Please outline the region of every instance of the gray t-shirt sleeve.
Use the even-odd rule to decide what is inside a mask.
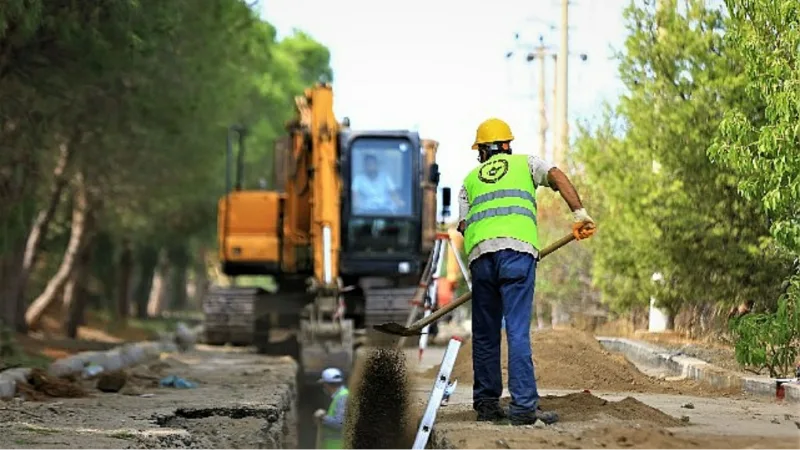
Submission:
[[[538,186],[550,187],[547,175],[550,170],[556,167],[555,165],[536,156],[530,155],[527,160],[532,179],[535,185]]]
[[[458,199],[459,215],[458,222],[465,220],[467,214],[469,210],[469,201],[468,197],[467,192],[463,184],[459,192]]]

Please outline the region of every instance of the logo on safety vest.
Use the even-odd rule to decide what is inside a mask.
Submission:
[[[504,177],[508,173],[509,167],[508,161],[504,159],[499,159],[501,160],[490,161],[481,166],[478,173],[478,178],[483,182],[491,184],[495,183]]]

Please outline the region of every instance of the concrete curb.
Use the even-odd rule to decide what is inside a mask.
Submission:
[[[699,381],[720,388],[739,389],[746,393],[762,397],[776,398],[776,383],[772,378],[747,376],[723,369],[700,359],[677,354],[660,347],[647,343],[630,339],[609,337],[596,337],[597,341],[608,350],[622,353],[631,361],[652,367],[663,369],[675,375]],[[786,402],[800,404],[800,385],[790,384],[783,384]]]
[[[158,359],[162,353],[175,353],[179,351],[187,351],[194,346],[199,328],[189,329],[184,324],[179,324],[177,332],[164,334],[159,341],[148,341],[124,344],[107,351],[87,351],[54,361],[47,369],[48,374],[58,377],[64,377],[72,375],[80,375],[88,365],[94,365],[102,367],[104,372],[119,370]],[[10,399],[16,395],[16,383],[24,382],[31,369],[27,368],[16,368],[0,372],[0,399]]]

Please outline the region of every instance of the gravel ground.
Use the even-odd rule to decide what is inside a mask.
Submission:
[[[110,394],[91,389],[89,397],[74,399],[49,399],[42,401],[22,401],[17,399],[0,404],[0,448],[292,448],[297,446],[296,420],[296,364],[289,358],[266,357],[245,352],[200,346],[196,351],[167,358],[153,364],[132,369],[129,373],[134,375],[120,393]],[[176,375],[197,383],[199,387],[192,389],[158,388],[157,379],[169,375]]]

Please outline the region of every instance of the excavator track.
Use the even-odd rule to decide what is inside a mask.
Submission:
[[[228,287],[212,286],[203,301],[203,310],[205,317],[205,340],[208,345],[223,345],[229,343],[235,345],[251,345],[255,339],[254,333],[255,313],[255,305],[259,298],[267,293],[263,289],[248,287]]]

